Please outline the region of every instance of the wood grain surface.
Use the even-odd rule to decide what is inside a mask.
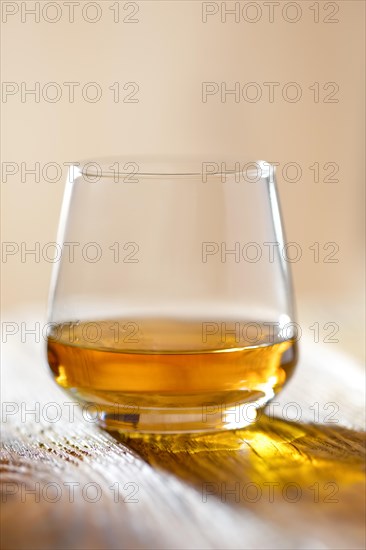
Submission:
[[[22,342],[19,334],[4,345],[2,375],[1,526],[1,540],[3,549],[123,549],[127,548],[298,549],[357,549],[365,547],[365,487],[364,376],[362,368],[355,360],[332,347],[303,340],[301,346],[302,355],[296,374],[283,393],[261,414],[258,422],[247,429],[217,434],[142,437],[105,432],[98,428],[93,417],[89,416],[55,385],[47,370],[43,341],[36,343],[29,338]]]

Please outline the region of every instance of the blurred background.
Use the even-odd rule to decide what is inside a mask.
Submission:
[[[301,247],[302,258],[292,265],[300,321],[306,328],[319,321],[323,339],[325,322],[339,324],[338,345],[358,357],[362,356],[364,332],[363,316],[364,298],[364,91],[364,19],[365,3],[354,0],[331,2],[205,2],[195,1],[83,2],[73,3],[2,2],[2,241],[31,249],[55,241],[66,173],[66,164],[79,159],[116,155],[199,155],[205,160],[230,156],[242,161],[264,159],[278,163],[278,181],[287,238]],[[16,253],[2,260],[2,300],[7,319],[13,310],[46,307],[52,263]],[[224,93],[237,88],[239,95]]]

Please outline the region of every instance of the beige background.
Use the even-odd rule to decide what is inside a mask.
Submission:
[[[61,1],[62,17],[57,23],[33,22],[31,17],[21,22],[21,8],[34,2],[12,2],[20,11],[2,23],[2,81],[24,83],[30,88],[38,81],[41,86],[53,80],[62,86],[63,96],[58,103],[36,102],[30,96],[23,104],[19,93],[2,102],[2,162],[28,163],[69,162],[80,158],[119,154],[198,154],[209,161],[211,156],[230,155],[242,160],[263,158],[281,163],[296,162],[304,169],[299,183],[288,183],[279,175],[279,186],[288,239],[300,243],[304,256],[293,268],[300,320],[308,326],[314,322],[338,322],[340,344],[357,355],[361,355],[363,334],[364,180],[364,2],[348,0],[332,3],[339,7],[337,24],[324,23],[326,2],[319,2],[320,23],[314,23],[314,13],[309,8],[314,2],[301,1],[302,17],[297,23],[287,23],[281,14],[285,2],[281,2],[273,23],[268,23],[268,12],[262,2],[256,2],[262,9],[262,18],[256,23],[220,21],[220,14],[210,17],[205,25],[201,20],[202,3],[198,1],[152,1],[139,2],[138,23],[113,23],[112,1],[101,1],[102,18],[95,25],[82,20],[80,7],[75,9],[75,23],[69,23],[67,9]],[[37,240],[42,245],[55,239],[65,177],[54,183],[41,180],[37,184],[31,175],[22,183],[20,173],[2,183],[2,240],[23,243],[31,248]],[[2,297],[5,311],[30,306],[36,301],[45,308],[52,264],[30,258],[23,264],[18,254],[2,264]],[[226,103],[221,103],[218,95],[202,103],[201,88],[204,81],[226,82],[229,88],[235,83],[257,82],[262,88],[264,98],[257,103],[234,102],[231,95]],[[69,102],[64,82],[99,82],[104,93],[98,103],[87,103],[76,88],[74,104]],[[138,103],[114,103],[109,86],[116,82],[138,82]],[[315,242],[339,244],[338,263],[315,263],[309,247]],[[339,166],[338,183],[314,183],[313,172],[308,168],[315,163],[336,162]],[[323,103],[325,92],[321,90],[320,103],[314,103],[313,93],[308,87],[315,83],[337,82],[339,103]],[[280,91],[285,83],[296,81],[304,94],[298,103],[283,101]],[[263,82],[280,81],[273,104],[268,101]],[[121,19],[133,10],[121,2]]]

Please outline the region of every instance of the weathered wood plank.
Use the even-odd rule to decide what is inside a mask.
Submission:
[[[55,386],[47,372],[42,344],[9,342],[3,364],[2,385],[3,412],[1,464],[2,476],[2,545],[4,549],[88,548],[288,548],[364,548],[365,458],[363,373],[350,357],[303,342],[303,358],[293,381],[257,424],[247,429],[229,433],[189,436],[139,437],[104,433],[92,422],[86,422],[78,410],[70,417],[70,399]],[[63,416],[53,423],[49,418],[57,409],[51,410],[49,403],[58,404]],[[295,402],[301,410],[301,422],[288,421],[298,410]],[[37,411],[27,415],[26,408]]]
[[[329,547],[336,548],[343,542],[344,546],[355,544],[362,548],[364,540],[365,496],[365,434],[339,427],[329,427],[317,425],[300,425],[262,416],[257,424],[244,430],[207,436],[183,437],[165,436],[157,440],[151,437],[143,439],[123,437],[123,441],[135,450],[154,466],[172,473],[196,487],[206,502],[216,497],[220,502],[244,507],[293,537],[308,532],[316,540],[322,541],[324,537]]]

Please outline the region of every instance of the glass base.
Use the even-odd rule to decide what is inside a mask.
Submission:
[[[123,433],[135,432],[149,434],[165,434],[215,432],[226,430],[234,430],[248,426],[255,422],[258,409],[262,408],[269,398],[257,400],[253,402],[238,402],[222,405],[218,405],[214,403],[208,403],[198,408],[140,408],[138,413],[132,413],[102,412],[99,416],[99,425],[106,430]]]

